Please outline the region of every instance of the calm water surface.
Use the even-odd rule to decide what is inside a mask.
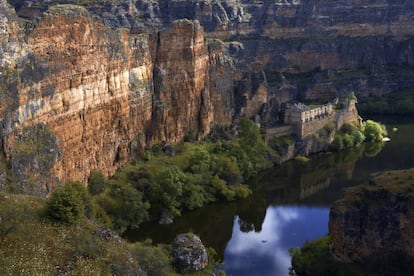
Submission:
[[[177,234],[191,231],[199,235],[206,246],[213,247],[223,261],[221,268],[229,275],[261,275],[288,275],[291,259],[288,252],[289,248],[302,246],[306,241],[326,235],[328,231],[329,206],[337,199],[341,197],[345,188],[359,184],[364,184],[369,174],[379,171],[414,167],[414,118],[389,118],[375,118],[386,124],[391,142],[386,143],[383,148],[368,146],[346,152],[335,154],[319,154],[311,157],[311,161],[305,164],[292,161],[262,173],[250,181],[254,194],[246,200],[226,204],[222,203],[213,204],[183,215],[170,225],[158,225],[154,223],[143,224],[138,231],[128,232],[125,236],[132,241],[151,239],[156,243],[170,243]],[[397,128],[396,133],[391,130]]]

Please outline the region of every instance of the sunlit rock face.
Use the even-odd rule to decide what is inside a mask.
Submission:
[[[339,259],[346,262],[373,262],[385,267],[401,266],[402,270],[407,269],[405,261],[412,264],[414,256],[414,235],[410,230],[414,223],[414,198],[412,187],[413,170],[386,172],[378,174],[370,180],[370,184],[349,189],[344,198],[336,202],[331,208],[329,222],[329,231],[332,241],[332,252]]]
[[[179,141],[187,133],[191,131],[200,131],[204,133],[210,130],[202,128],[209,128],[209,119],[207,114],[209,106],[205,101],[208,96],[208,54],[204,45],[204,33],[199,23],[186,20],[175,21],[172,27],[159,33],[154,74],[155,91],[154,112],[154,139],[158,141]]]
[[[4,152],[8,156],[12,156],[20,133],[24,127],[44,122],[57,138],[60,154],[59,158],[51,169],[58,180],[79,180],[85,182],[93,169],[99,169],[109,176],[129,160],[130,152],[144,146],[139,138],[141,133],[145,138],[145,129],[151,117],[152,99],[152,62],[147,38],[143,36],[131,36],[127,33],[119,30],[110,30],[98,21],[93,19],[87,11],[81,7],[53,7],[45,12],[40,21],[27,36],[25,48],[26,54],[19,57],[15,70],[18,76],[13,88],[18,91],[14,108],[9,106],[3,115]]]
[[[109,28],[80,6],[54,6],[44,12],[38,23],[28,27],[25,39],[13,10],[3,3],[3,13],[8,15],[2,22],[2,41],[6,46],[2,58],[4,87],[1,94],[2,130],[2,151],[7,158],[14,160],[17,148],[22,146],[24,128],[41,123],[56,137],[58,147],[53,166],[46,168],[54,178],[40,177],[29,168],[19,166],[18,175],[36,179],[33,184],[45,188],[34,194],[46,194],[59,182],[69,180],[86,182],[92,170],[98,170],[107,175],[113,175],[115,171],[129,161],[130,157],[142,151],[148,142],[179,141],[189,132],[194,132],[199,138],[209,133],[211,122],[230,124],[233,116],[233,103],[231,63],[224,58],[223,47],[205,44],[203,29],[197,21],[182,20],[176,22],[169,28],[155,35],[143,34],[132,34],[127,30]],[[27,185],[21,184],[22,192],[28,192]],[[24,178],[19,177],[14,180],[20,183]],[[24,50],[16,53],[17,46]],[[7,21],[9,17],[16,21]]]
[[[212,124],[230,124],[239,117],[256,117],[264,126],[277,123],[283,104],[289,101],[310,100],[325,102],[348,94],[351,89],[359,96],[380,95],[414,87],[413,19],[410,12],[414,9],[414,2],[398,0],[394,1],[375,0],[357,1],[258,1],[236,0],[208,1],[145,1],[141,0],[117,1],[84,1],[85,7],[66,5],[53,6],[54,1],[25,0],[10,0],[17,12],[4,0],[0,1],[0,129],[1,153],[10,161],[24,128],[43,123],[56,138],[59,153],[49,171],[54,177],[50,185],[71,179],[86,182],[91,171],[97,169],[110,176],[149,144],[164,141],[178,141],[191,132],[201,139],[208,133]]]

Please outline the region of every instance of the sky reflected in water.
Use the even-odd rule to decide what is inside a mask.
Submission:
[[[260,232],[252,231],[248,232],[244,232],[240,230],[243,223],[237,215],[234,220],[232,236],[226,247],[224,255],[225,262],[221,268],[229,275],[269,276],[288,275],[291,259],[288,250],[292,247],[298,247],[303,245],[307,241],[326,235],[328,231],[328,220],[329,208],[320,208],[298,207],[291,206],[287,207],[275,207],[269,206],[266,211],[266,215]]]

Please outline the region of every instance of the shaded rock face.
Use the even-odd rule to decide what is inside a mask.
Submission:
[[[208,257],[207,252],[199,237],[193,234],[190,233],[186,234],[181,234],[177,236],[174,240],[172,244],[172,252],[173,260],[177,268],[181,272],[188,272],[199,271],[203,269],[207,266],[208,262]]]
[[[344,199],[338,201],[330,208],[329,231],[332,241],[332,252],[339,259],[346,262],[376,262],[385,266],[398,264],[404,260],[414,260],[414,236],[411,230],[414,224],[414,195],[411,180],[414,176],[413,169],[404,171],[385,172],[374,176],[369,185],[353,188],[347,191]]]

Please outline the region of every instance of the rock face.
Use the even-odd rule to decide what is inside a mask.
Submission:
[[[199,23],[186,20],[182,20],[174,23],[170,29],[160,32],[158,41],[155,64],[154,77],[155,88],[154,91],[154,96],[153,128],[154,126],[153,138],[158,141],[179,141],[186,134],[192,131],[204,133],[208,133],[209,129],[208,76],[208,54],[204,45],[204,33]]]
[[[54,5],[54,1],[27,0],[0,0],[0,151],[3,159],[13,160],[15,149],[23,140],[25,128],[43,124],[46,132],[54,135],[57,146],[53,164],[44,176],[39,176],[35,170],[14,166],[14,181],[21,182],[20,175],[33,179],[31,184],[41,187],[36,193],[45,195],[56,183],[68,180],[78,180],[86,182],[92,170],[99,170],[109,176],[150,143],[179,141],[190,132],[201,138],[209,132],[211,124],[229,125],[239,117],[256,117],[262,125],[273,125],[280,122],[282,106],[288,101],[307,100],[327,102],[336,97],[347,96],[352,89],[359,96],[380,95],[414,87],[413,17],[414,2],[400,0],[324,1],[311,0],[263,1],[232,0],[210,1],[153,0],[81,1],[86,7],[70,5],[73,1],[59,1],[60,5]],[[40,150],[36,155],[39,161],[45,152]],[[23,190],[30,190],[27,183],[20,185]]]
[[[346,262],[377,262],[383,265],[395,265],[395,262],[402,264],[404,260],[411,260],[411,265],[414,258],[414,235],[411,230],[414,224],[414,195],[412,185],[412,180],[414,176],[414,169],[401,171],[385,172],[375,175],[368,185],[361,186],[348,190],[344,198],[338,201],[330,208],[329,231],[332,241],[332,252],[339,259]]]
[[[90,171],[95,168],[101,170],[106,174],[111,174],[129,160],[129,153],[132,149],[131,142],[145,132],[146,125],[151,118],[152,84],[152,65],[147,40],[140,37],[130,37],[127,33],[109,30],[98,22],[93,20],[84,8],[72,6],[50,8],[43,16],[40,22],[28,36],[25,47],[27,54],[19,57],[15,70],[19,77],[15,88],[18,92],[15,100],[18,104],[14,106],[7,106],[3,113],[3,145],[6,156],[13,158],[17,139],[24,127],[44,122],[56,136],[60,151],[60,157],[51,168],[53,174],[60,180],[70,179],[84,181],[88,178]]]
[[[190,233],[186,234],[181,234],[177,236],[174,240],[172,244],[172,253],[174,262],[177,268],[181,272],[190,272],[199,271],[203,269],[207,266],[208,262],[208,257],[207,252],[199,237],[193,234]]]

